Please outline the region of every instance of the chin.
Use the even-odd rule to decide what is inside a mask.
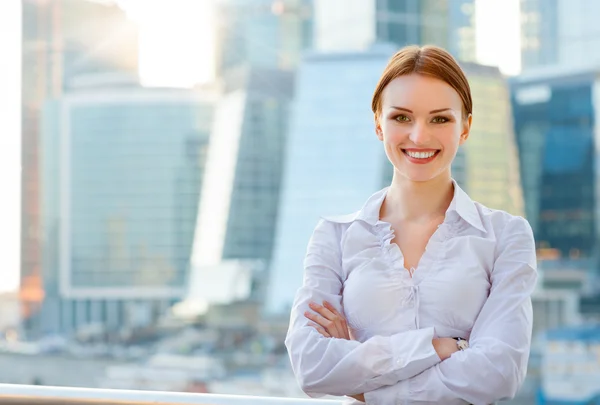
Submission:
[[[414,168],[410,168],[408,171],[406,167],[401,168],[403,169],[395,169],[396,173],[400,174],[404,178],[412,182],[427,182],[435,179],[444,173],[443,171],[427,169],[424,168],[415,170]]]

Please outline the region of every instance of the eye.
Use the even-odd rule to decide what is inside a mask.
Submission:
[[[445,123],[451,121],[446,117],[441,116],[437,116],[432,119],[433,124],[434,123]]]
[[[408,122],[410,120],[409,117],[403,114],[401,114],[393,118],[397,121],[402,122]]]

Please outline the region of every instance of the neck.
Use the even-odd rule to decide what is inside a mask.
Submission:
[[[441,175],[431,180],[423,182],[414,182],[394,172],[393,180],[381,209],[380,216],[390,220],[401,221],[422,222],[431,220],[440,216],[444,216],[453,198],[454,192],[453,184],[449,173],[446,175]]]

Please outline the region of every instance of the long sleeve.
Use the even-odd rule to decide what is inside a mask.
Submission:
[[[370,405],[413,404],[490,404],[500,400],[514,397],[526,375],[532,332],[532,311],[531,296],[537,280],[535,248],[532,231],[527,221],[520,217],[514,217],[507,224],[499,240],[498,253],[491,276],[491,288],[489,296],[474,324],[470,339],[470,347],[464,351],[454,353],[451,357],[418,375],[395,384],[365,393],[366,402]]]
[[[366,392],[414,376],[441,361],[432,344],[434,328],[409,331],[389,336],[375,336],[362,343],[358,341],[324,337],[317,332],[304,315],[309,309],[309,301],[320,302],[327,300],[342,313],[341,294],[343,283],[341,267],[340,238],[340,225],[322,219],[317,226],[309,243],[304,264],[304,281],[296,296],[292,311],[289,329],[285,340],[294,373],[301,387],[309,396],[317,398],[326,395],[351,395]]]

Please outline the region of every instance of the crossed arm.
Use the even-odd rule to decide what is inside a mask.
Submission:
[[[341,296],[342,280],[339,269],[340,258],[338,229],[335,224],[322,221],[317,227],[310,242],[305,262],[304,284],[297,294],[286,342],[293,369],[302,388],[309,396],[320,397],[326,394],[351,396],[374,405],[396,403],[400,400],[408,400],[412,403],[487,404],[514,396],[525,377],[530,346],[532,315],[530,296],[536,282],[535,251],[530,226],[521,218],[514,218],[505,228],[491,278],[492,286],[489,296],[472,329],[469,349],[455,353],[446,359],[436,351],[433,328],[408,331],[387,337],[376,336],[362,343],[335,336],[325,329],[329,337],[321,333],[309,320],[310,302],[329,302],[333,310],[341,313]]]

